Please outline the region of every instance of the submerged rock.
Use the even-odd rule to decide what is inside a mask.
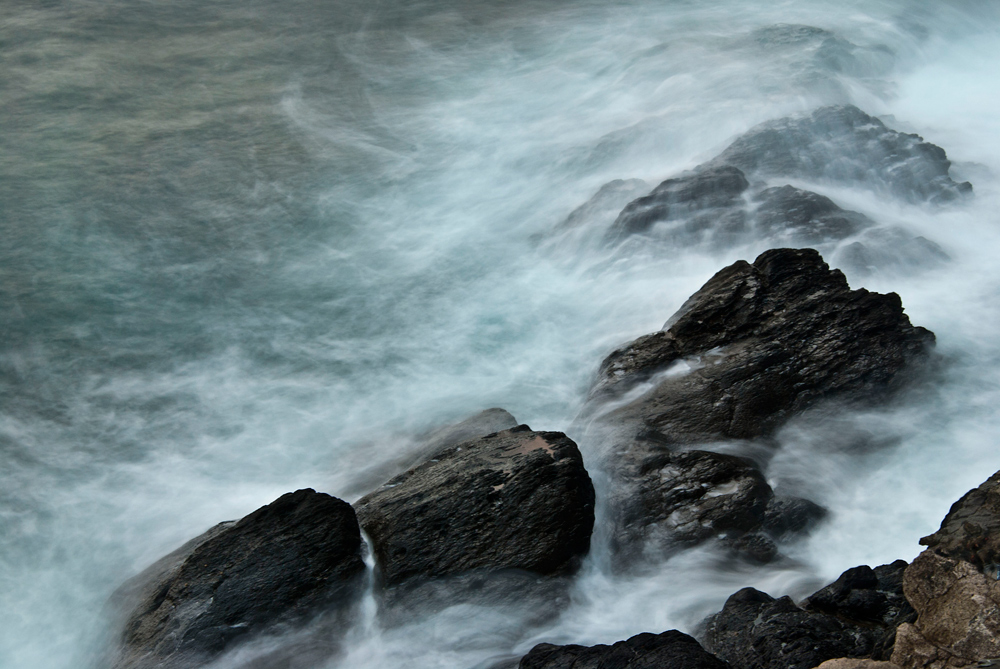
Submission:
[[[917,135],[897,132],[885,126],[883,122],[852,105],[822,107],[805,116],[785,118],[763,123],[751,129],[705,166],[707,170],[731,165],[750,175],[761,178],[794,178],[860,186],[886,191],[906,201],[948,202],[971,192],[972,186],[968,182],[956,183],[949,175],[950,163],[944,150]]]
[[[755,213],[755,232],[760,236],[768,238],[782,238],[796,245],[812,245],[844,239],[875,223],[860,213],[845,210],[834,203],[831,199],[813,192],[787,186],[767,188],[756,195],[754,199],[760,203]]]
[[[598,645],[592,646],[539,644],[520,660],[519,669],[653,669],[729,669],[727,664],[705,651],[692,637],[675,630],[659,634],[643,633],[611,645]]]
[[[385,585],[392,586],[414,578],[438,577],[478,571],[521,570],[543,575],[562,574],[572,571],[589,549],[594,520],[594,489],[576,444],[560,432],[534,432],[524,425],[444,449],[418,466],[394,478],[354,504],[362,526],[371,539]]]
[[[112,667],[119,669],[198,667],[242,641],[282,623],[300,622],[320,614],[336,619],[351,609],[363,572],[360,530],[353,509],[344,501],[307,489],[287,494],[238,521],[218,525],[126,583],[113,597],[112,606],[125,609],[124,633]]]
[[[614,220],[625,205],[649,191],[649,184],[639,179],[617,179],[603,185],[589,200],[572,211],[566,219],[557,228],[564,229],[574,228],[591,223],[609,222]]]

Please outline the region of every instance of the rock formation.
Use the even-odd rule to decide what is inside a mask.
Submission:
[[[364,571],[359,527],[353,510],[347,502],[307,489],[287,494],[238,521],[220,524],[166,557],[125,584],[113,597],[113,604],[124,609],[126,619],[120,647],[113,663],[114,669],[172,668],[199,667],[240,642],[277,624],[299,622],[319,614],[333,616],[344,615],[352,605]]]
[[[558,574],[570,572],[588,551],[594,520],[594,489],[576,444],[560,432],[533,432],[527,426],[520,426],[445,449],[418,466],[394,478],[355,504],[360,522],[371,539],[385,584],[391,586],[415,577],[428,578],[474,571],[522,570],[538,574]]]
[[[694,638],[675,630],[659,634],[643,633],[611,645],[599,645],[593,646],[538,644],[517,665],[521,669],[729,669],[728,665],[705,651]]]

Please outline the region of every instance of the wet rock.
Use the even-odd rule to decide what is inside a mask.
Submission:
[[[702,216],[689,221],[688,232],[693,234],[719,224],[715,219],[725,218],[750,185],[739,169],[724,165],[664,181],[648,195],[630,202],[621,212],[609,231],[608,237],[613,240],[648,230],[655,223],[688,218],[694,212]]]
[[[520,426],[444,449],[421,464],[396,477],[354,504],[362,526],[370,537],[385,585],[392,586],[413,578],[437,577],[474,571],[522,570],[543,575],[566,573],[573,570],[588,551],[594,520],[594,489],[576,444],[560,432],[533,432],[526,426]]]
[[[768,502],[761,526],[763,530],[773,537],[780,538],[791,535],[800,534],[809,530],[825,518],[828,514],[827,510],[814,502],[802,498],[783,496],[774,496]]]
[[[984,574],[971,563],[964,560],[941,555],[932,550],[926,550],[905,570],[903,584],[905,594],[917,613],[916,622],[901,624],[897,631],[891,661],[905,669],[959,667],[975,666],[980,662],[1000,657],[1000,582]]]
[[[921,539],[919,544],[927,546],[939,555],[969,562],[980,570],[987,570],[995,579],[1000,561],[1000,472],[997,472],[981,485],[967,493],[952,506],[937,532]]]
[[[722,535],[731,539],[730,547],[760,561],[775,548],[763,536],[757,541],[736,542],[746,533],[761,526],[772,492],[757,466],[748,460],[736,456],[693,450],[680,452],[657,451],[639,460],[629,460],[627,466],[635,467],[625,475],[636,484],[612,491],[611,503],[614,515],[621,520],[615,526],[613,550],[621,557],[638,558],[643,551],[651,549],[664,554]]]
[[[933,342],[933,333],[909,323],[897,294],[876,294],[863,289],[851,291],[842,272],[830,269],[814,249],[774,249],[761,254],[752,264],[740,261],[720,271],[686,302],[661,331],[640,338],[611,353],[602,364],[591,394],[590,411],[598,412],[609,397],[618,400],[601,420],[633,427],[650,445],[675,446],[767,436],[791,415],[823,400],[864,401],[882,398],[900,385],[911,364],[924,358]],[[650,389],[631,401],[629,392],[642,384]]]
[[[839,249],[835,257],[835,262],[855,275],[865,276],[885,272],[905,272],[935,268],[950,259],[947,253],[936,243],[921,236],[916,236],[899,227],[880,227],[866,230],[859,239]]]
[[[811,669],[826,660],[843,657],[860,657],[869,655],[874,643],[874,636],[869,629],[846,622],[833,615],[801,610],[787,596],[777,599],[752,588],[744,588],[730,597],[721,611],[706,619],[703,639],[706,649],[729,663],[736,669]]]
[[[287,494],[238,521],[218,525],[126,583],[113,598],[113,606],[128,606],[120,647],[111,665],[118,669],[197,667],[254,635],[272,629],[275,625],[302,621],[320,614],[333,619],[346,614],[354,602],[363,572],[360,531],[353,509],[345,502],[307,488]]]
[[[538,644],[517,665],[522,669],[635,669],[729,669],[728,665],[704,650],[694,638],[675,630],[659,634],[643,633],[611,645],[599,645],[593,646]]]
[[[868,218],[856,212],[844,210],[827,197],[787,185],[781,187],[767,188],[753,198],[760,203],[755,215],[755,230],[759,235],[770,238],[782,238],[794,245],[812,245],[844,239],[875,223]]]
[[[970,193],[973,187],[968,182],[956,183],[949,175],[950,163],[944,150],[914,134],[899,133],[886,127],[883,122],[852,105],[823,107],[806,116],[785,118],[763,123],[748,131],[705,167],[715,170],[723,166],[735,166],[747,175],[762,178],[795,178],[862,186],[883,190],[908,201],[948,202]]]
[[[901,384],[910,366],[926,356],[934,335],[910,324],[897,295],[850,290],[842,273],[830,270],[814,250],[775,249],[764,253],[752,264],[741,261],[719,272],[682,306],[661,331],[641,337],[609,355],[603,363],[584,415],[599,438],[610,446],[606,458],[614,480],[611,506],[617,544],[624,554],[635,555],[635,541],[653,539],[663,547],[700,540],[719,530],[738,533],[762,526],[771,492],[758,471],[754,477],[718,478],[699,465],[689,472],[675,473],[693,457],[708,461],[708,456],[671,453],[713,442],[764,439],[791,416],[823,400],[849,403],[882,399]],[[705,505],[681,498],[680,493],[714,496],[710,507],[725,509],[726,527],[704,516]],[[783,529],[775,506],[770,522],[775,530]],[[807,525],[811,512],[803,508],[803,525]],[[702,525],[702,532],[684,530]]]
[[[602,221],[607,221],[605,225],[616,219],[622,208],[635,199],[649,192],[649,184],[639,179],[618,179],[605,184],[586,202],[577,208],[559,225],[557,229],[564,229],[573,228],[590,223],[598,223]]]

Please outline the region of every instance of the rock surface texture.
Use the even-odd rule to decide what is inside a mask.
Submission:
[[[611,645],[598,645],[590,647],[575,645],[560,646],[549,644],[539,644],[520,660],[519,669],[729,669],[727,664],[702,649],[695,639],[676,630],[659,634],[643,633]]]
[[[364,571],[360,531],[353,509],[344,501],[307,489],[287,494],[238,521],[219,525],[124,584],[111,603],[129,607],[119,652],[112,665],[117,669],[198,667],[232,647],[234,643],[277,624],[297,621],[319,614],[343,614],[352,603]]]
[[[444,449],[418,466],[394,478],[355,504],[361,524],[371,539],[385,585],[391,586],[416,577],[438,577],[473,571],[522,570],[542,575],[569,573],[588,551],[594,520],[594,489],[576,444],[560,432],[534,432],[524,425]]]
[[[901,384],[912,364],[925,358],[934,339],[930,331],[910,325],[897,295],[850,289],[842,272],[830,269],[814,249],[775,249],[761,254],[752,264],[740,261],[720,271],[683,305],[660,331],[638,339],[611,353],[602,364],[585,414],[612,446],[606,457],[616,483],[610,501],[616,524],[615,539],[620,549],[652,539],[664,546],[699,540],[719,531],[742,533],[761,525],[772,494],[759,470],[751,463],[704,452],[675,453],[702,444],[767,438],[791,416],[825,400],[861,402],[884,398]],[[771,517],[769,525],[780,535],[781,515]]]
[[[997,579],[998,546],[997,532],[1000,527],[1000,471],[954,504],[937,532],[920,540],[929,547],[905,571],[903,581],[905,595],[918,614],[914,623],[899,626],[891,661],[905,669],[959,667],[974,666],[985,661],[1000,658],[1000,583]]]

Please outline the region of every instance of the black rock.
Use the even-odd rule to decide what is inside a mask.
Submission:
[[[662,445],[696,444],[726,439],[751,439],[767,435],[791,415],[827,398],[858,402],[881,398],[899,386],[910,364],[925,357],[935,337],[928,330],[910,325],[897,294],[876,294],[863,289],[851,291],[841,271],[831,270],[814,249],[774,249],[761,254],[752,265],[741,260],[719,272],[684,304],[660,331],[638,339],[611,353],[600,366],[598,381],[592,390],[592,410],[608,397],[618,397],[640,382],[653,382],[652,390],[605,415],[603,420],[634,424],[647,440]]]
[[[752,588],[745,588],[730,596],[722,611],[706,619],[703,640],[708,650],[729,663],[736,669],[812,669],[828,659],[843,657],[865,657],[870,655],[874,646],[876,633],[866,627],[852,624],[827,613],[805,611],[796,606],[788,596],[776,599]]]
[[[644,549],[652,548],[659,553],[666,554],[716,536],[725,535],[734,540],[761,526],[772,492],[757,466],[749,460],[733,456],[695,450],[679,452],[655,451],[636,461],[626,458],[625,462],[635,468],[625,474],[635,485],[619,487],[612,492],[611,503],[617,521],[613,538],[615,552],[621,557],[637,558]],[[774,550],[762,541],[731,542],[735,550],[748,553],[758,560]]]
[[[819,505],[807,499],[783,496],[775,496],[768,502],[761,528],[773,537],[778,538],[802,533],[810,529],[828,515],[828,511]]]
[[[613,221],[625,205],[649,191],[649,186],[646,182],[639,179],[617,179],[603,185],[589,200],[572,211],[566,219],[556,229],[563,229],[574,228],[592,222],[599,222],[603,220]]]
[[[786,118],[763,123],[748,131],[708,164],[705,169],[733,166],[754,177],[807,179],[843,184],[855,184],[886,191],[907,201],[947,202],[971,192],[971,183],[955,183],[949,175],[950,163],[944,150],[914,134],[899,133],[886,127],[883,122],[852,105],[823,107],[806,116]]]
[[[735,205],[750,185],[741,170],[728,166],[721,166],[689,174],[662,182],[648,195],[630,202],[619,215],[608,234],[611,239],[616,239],[639,232],[644,232],[657,222],[676,220],[697,212],[704,215],[704,226],[694,226],[707,228],[717,224],[714,219]]]
[[[812,245],[844,239],[875,223],[860,213],[844,210],[827,197],[788,185],[763,190],[753,198],[760,203],[755,215],[755,230],[760,236],[770,238],[782,238],[797,245]]]
[[[112,665],[117,669],[197,667],[251,636],[279,624],[299,622],[321,613],[334,617],[345,615],[353,604],[363,575],[360,531],[354,511],[346,502],[306,488],[283,496],[236,522],[218,525],[126,583],[113,598],[114,607],[128,607],[121,646]]]
[[[575,645],[565,645],[539,644],[520,660],[519,669],[729,669],[727,664],[705,651],[692,637],[675,630],[659,634],[643,633],[611,645],[598,645],[590,647]]]
[[[520,426],[445,449],[418,466],[394,478],[355,504],[360,523],[371,539],[384,582],[391,586],[415,577],[438,577],[466,572],[514,569],[545,575],[571,572],[588,551],[594,520],[594,489],[576,444],[560,432],[533,432],[526,426]]]
[[[760,529],[776,536],[806,529],[822,512],[801,502],[798,509],[773,507],[770,519],[765,516],[771,493],[759,471],[748,462],[739,476],[730,472],[708,456],[671,453],[703,444],[766,439],[791,416],[823,401],[868,402],[884,398],[901,385],[913,364],[926,358],[934,335],[909,323],[898,296],[850,290],[842,273],[830,269],[814,249],[776,249],[764,253],[752,264],[741,261],[719,272],[682,306],[661,331],[641,337],[609,355],[602,364],[584,415],[590,430],[608,445],[607,466],[612,475],[611,511],[617,545],[628,556],[636,554],[635,541],[655,538],[661,547],[700,540],[720,531],[735,539],[740,533]]]

